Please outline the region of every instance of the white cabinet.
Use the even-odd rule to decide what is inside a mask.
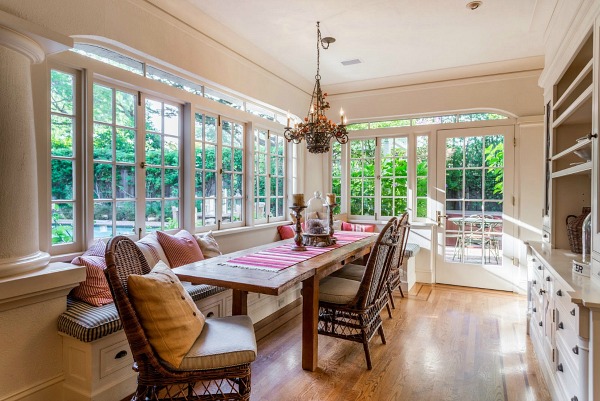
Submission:
[[[590,341],[589,309],[585,306],[583,296],[589,289],[589,279],[574,275],[570,271],[571,253],[551,249],[549,244],[531,243],[528,264],[530,281],[529,294],[529,333],[537,356],[553,399],[578,401],[595,400],[590,395],[588,374]]]

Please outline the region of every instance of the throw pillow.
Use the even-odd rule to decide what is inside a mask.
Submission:
[[[147,235],[135,243],[142,252],[146,259],[151,269],[160,261],[164,261],[163,262],[168,265],[168,261],[167,257],[158,240],[155,232]]]
[[[179,367],[181,362],[200,334],[205,322],[205,317],[198,309],[194,302],[182,285],[178,278],[165,263],[159,261],[149,274],[143,275],[129,275],[128,280],[128,294],[149,342],[156,351],[160,358],[174,367]]]
[[[374,232],[374,225],[369,224],[365,225],[359,224],[355,224],[344,222],[342,222],[342,231],[346,231],[365,232]]]
[[[204,258],[210,258],[222,255],[217,242],[214,236],[212,230],[207,233],[203,234],[198,234],[194,235],[199,245]]]
[[[293,238],[295,234],[295,225],[282,225],[277,227],[277,230],[279,234],[281,240],[284,240]]]
[[[113,300],[108,283],[104,274],[106,267],[106,262],[104,256],[106,245],[103,241],[99,240],[91,245],[89,249],[83,254],[73,259],[71,263],[77,265],[86,267],[86,279],[71,291],[71,295],[75,298],[94,306],[99,306],[112,303]]]
[[[170,267],[173,268],[205,259],[196,239],[187,230],[180,230],[176,235],[171,235],[164,232],[158,231],[157,234],[158,241],[163,249],[169,262]]]

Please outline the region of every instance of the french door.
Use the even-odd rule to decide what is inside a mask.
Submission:
[[[509,126],[444,130],[437,131],[437,211],[438,231],[436,261],[436,283],[511,291],[515,289],[518,269],[513,264],[513,224],[510,218],[513,214],[514,140],[514,128]]]

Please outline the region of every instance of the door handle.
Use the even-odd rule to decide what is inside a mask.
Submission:
[[[441,226],[442,224],[442,217],[443,219],[447,218],[447,215],[442,215],[440,211],[436,211],[436,221],[438,226]]]

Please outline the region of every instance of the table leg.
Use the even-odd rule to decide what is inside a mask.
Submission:
[[[301,282],[303,283],[302,293],[303,297],[302,312],[302,367],[304,370],[315,371],[318,365],[318,335],[317,331],[318,319],[318,303],[319,281],[315,275]]]
[[[239,290],[233,289],[232,302],[232,315],[247,315],[247,298],[248,292]]]

